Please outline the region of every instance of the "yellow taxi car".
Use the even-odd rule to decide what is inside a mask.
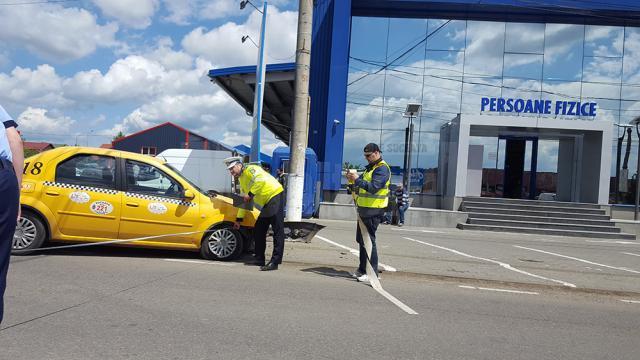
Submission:
[[[60,147],[25,159],[24,176],[21,192],[22,215],[14,235],[13,250],[24,253],[40,247],[49,240],[68,242],[101,242],[122,239],[139,239],[125,244],[129,246],[188,250],[197,251],[206,259],[227,260],[235,258],[249,245],[250,232],[259,213],[255,210],[246,214],[240,232],[232,228],[238,209],[233,207],[232,200],[223,196],[211,197],[188,180],[166,162],[150,156],[115,150],[75,147]]]

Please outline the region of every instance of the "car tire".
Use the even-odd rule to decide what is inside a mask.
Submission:
[[[229,225],[224,225],[213,228],[205,234],[201,242],[201,256],[205,259],[226,261],[235,259],[243,252],[243,238],[240,233]]]
[[[47,234],[46,227],[42,220],[34,213],[27,210],[23,210],[15,230],[12,245],[12,254],[17,255],[25,255],[29,254],[34,250],[41,247],[47,239]]]

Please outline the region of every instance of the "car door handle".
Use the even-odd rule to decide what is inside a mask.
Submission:
[[[58,192],[49,190],[45,192],[47,195],[54,196],[58,196],[61,194]]]
[[[139,207],[139,204],[137,203],[131,202],[127,202],[126,205],[130,207]]]

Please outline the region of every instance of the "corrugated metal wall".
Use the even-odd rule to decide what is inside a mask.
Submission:
[[[186,148],[187,137],[185,131],[171,125],[166,125],[155,128],[149,130],[114,143],[114,149],[139,153],[143,147],[155,147],[157,150],[156,154],[168,149],[175,148]],[[188,139],[188,149],[195,149],[222,150],[227,150],[226,148],[214,141],[211,141],[201,136],[190,133]],[[205,141],[208,144],[205,146]]]

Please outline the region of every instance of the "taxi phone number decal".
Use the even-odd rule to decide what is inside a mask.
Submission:
[[[90,206],[91,211],[99,215],[106,215],[110,214],[113,210],[114,208],[112,204],[108,202],[104,201],[95,201],[97,202],[93,202]]]

